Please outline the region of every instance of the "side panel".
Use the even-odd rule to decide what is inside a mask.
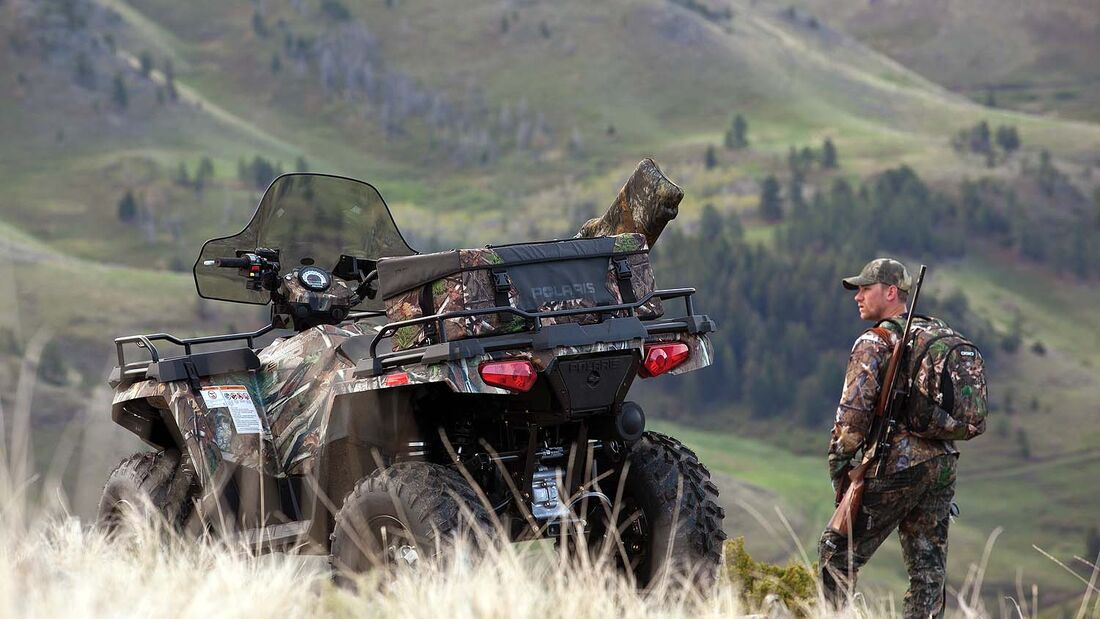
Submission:
[[[270,423],[281,469],[289,475],[312,475],[316,473],[314,465],[316,452],[322,440],[333,395],[333,385],[345,379],[344,374],[349,374],[354,365],[337,351],[337,347],[350,337],[363,334],[362,330],[354,325],[337,326],[321,325],[273,343],[260,352],[259,392]]]
[[[220,476],[226,462],[258,471],[270,476],[278,476],[280,471],[271,432],[261,400],[256,375],[250,372],[239,372],[200,379],[200,387],[231,386],[244,387],[256,412],[252,420],[239,413],[236,421],[229,407],[208,407],[202,395],[194,392],[186,381],[161,383],[151,380],[135,383],[115,393],[112,406],[117,412],[125,408],[125,403],[137,400],[148,402],[166,413],[168,422],[175,426],[203,484]],[[259,423],[244,423],[253,420]]]

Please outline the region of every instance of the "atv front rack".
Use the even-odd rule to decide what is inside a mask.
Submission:
[[[210,365],[252,365],[251,358],[242,351],[252,352],[254,340],[273,330],[275,326],[270,324],[256,331],[194,338],[182,338],[166,333],[145,334],[120,337],[114,340],[118,359],[118,366],[112,374],[111,381],[112,385],[146,378],[151,367],[169,361],[179,361],[180,369],[187,378],[193,372],[195,363]],[[235,349],[193,354],[193,347],[210,344],[229,342],[245,341],[247,348]],[[148,351],[150,359],[127,363],[125,357],[125,347],[128,343]],[[154,342],[166,342],[184,349],[184,356],[164,359]],[[165,366],[160,372],[176,370]]]
[[[363,359],[356,368],[355,377],[373,376],[393,367],[414,363],[431,363],[469,357],[497,350],[532,348],[537,349],[591,344],[596,341],[622,341],[669,333],[703,334],[716,330],[715,323],[708,316],[695,314],[692,297],[696,291],[693,287],[652,291],[632,303],[536,312],[530,312],[512,307],[495,307],[457,311],[389,323],[380,328],[362,355],[355,354],[353,348],[360,348],[349,342],[342,345],[345,351]],[[533,328],[519,333],[479,337],[448,341],[445,335],[444,320],[492,314],[511,314],[522,317],[533,323]],[[433,324],[438,341],[427,346],[377,355],[378,345],[404,327]],[[637,317],[636,310],[654,298],[665,300],[679,298],[684,300],[685,316],[676,318],[650,318],[643,320]],[[587,325],[572,323],[544,325],[544,319],[581,314],[597,314],[601,319],[598,323]],[[604,317],[609,314],[626,310],[627,317]]]

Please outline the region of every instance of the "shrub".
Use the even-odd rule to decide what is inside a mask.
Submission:
[[[814,575],[806,566],[792,562],[782,567],[754,560],[745,550],[743,536],[725,542],[724,555],[723,577],[740,587],[740,595],[748,609],[760,609],[771,594],[777,597],[795,617],[805,617],[810,609],[816,605],[817,597],[817,587]],[[811,568],[816,572],[816,564]]]

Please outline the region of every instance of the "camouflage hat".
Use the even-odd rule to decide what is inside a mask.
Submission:
[[[862,286],[877,283],[897,286],[899,290],[909,292],[912,280],[906,268],[901,262],[888,258],[880,258],[871,261],[865,265],[859,275],[842,279],[842,285],[849,290],[854,290]]]

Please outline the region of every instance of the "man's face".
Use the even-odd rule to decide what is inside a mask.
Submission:
[[[885,318],[887,309],[895,303],[897,298],[896,287],[878,283],[860,286],[854,297],[858,307],[861,319],[877,321]]]

